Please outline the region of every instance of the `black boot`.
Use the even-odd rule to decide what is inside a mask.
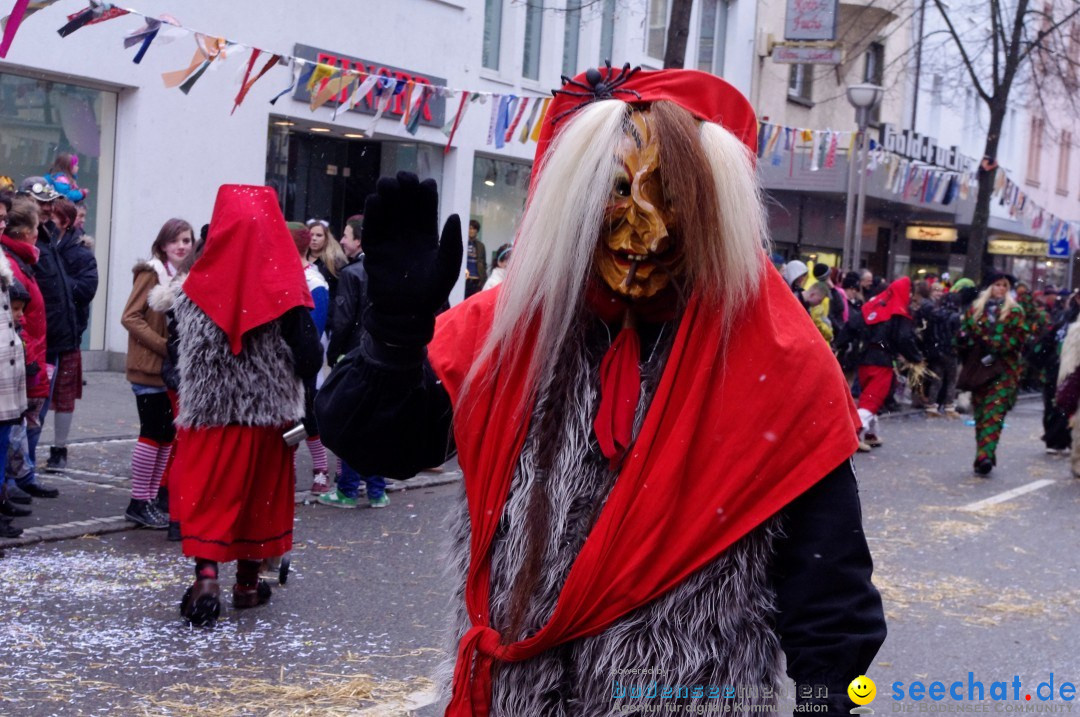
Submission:
[[[11,517],[25,517],[31,515],[32,510],[20,507],[8,501],[0,502],[0,515]]]
[[[178,542],[182,540],[181,528],[179,522],[175,521],[169,521],[168,526],[167,540],[173,542]]]
[[[7,500],[13,503],[24,505],[30,505],[32,502],[32,497],[16,485],[14,482],[8,481],[5,485]]]
[[[141,500],[131,499],[125,514],[126,519],[148,528],[163,530],[168,528],[168,518],[155,511],[149,500]]]
[[[165,514],[169,514],[169,492],[167,487],[161,487],[158,492],[155,504],[159,512]]]
[[[61,471],[67,468],[67,447],[60,447],[52,446],[50,449],[50,455],[46,465],[46,470],[50,472]]]
[[[23,529],[12,526],[9,518],[0,518],[0,538],[17,538],[23,533]]]

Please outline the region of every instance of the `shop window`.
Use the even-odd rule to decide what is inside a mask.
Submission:
[[[579,42],[581,26],[581,10],[582,0],[567,0],[565,15],[564,45],[562,71],[564,75],[571,77],[577,74],[579,50]]]
[[[701,14],[697,66],[699,70],[722,76],[724,69],[724,59],[727,24],[728,4],[727,0],[704,0],[701,6]]]
[[[1042,137],[1044,129],[1044,120],[1038,117],[1031,118],[1028,152],[1026,182],[1031,185],[1038,186],[1041,166],[1042,142]]]
[[[478,221],[481,226],[479,239],[486,247],[488,265],[492,263],[492,254],[499,246],[512,242],[523,213],[528,190],[531,167],[530,163],[491,158],[477,155],[474,160],[474,166],[470,212],[470,218]]]
[[[1068,191],[1068,182],[1071,147],[1071,133],[1066,130],[1062,130],[1061,135],[1058,159],[1057,184],[1057,193],[1063,195],[1067,195]]]
[[[483,67],[495,70],[499,69],[502,26],[503,0],[485,0],[485,6],[482,63]]]
[[[105,349],[105,296],[108,280],[112,194],[112,174],[116,121],[116,94],[53,81],[0,73],[0,175],[10,176],[17,185],[25,177],[46,175],[58,152],[74,152],[79,158],[78,185],[90,191],[83,203],[87,211],[84,227],[87,235],[93,237],[100,278],[98,300],[93,301],[89,327],[82,338],[82,349],[98,350]]]
[[[613,50],[613,41],[614,37],[616,0],[602,0],[600,50],[599,65],[612,60]]]
[[[788,99],[803,104],[807,104],[812,103],[812,95],[813,65],[807,64],[791,64],[789,71]]]
[[[649,0],[647,19],[646,54],[654,58],[663,58],[665,53],[669,15],[669,0]]]
[[[526,7],[525,37],[523,45],[523,67],[522,74],[526,79],[539,80],[544,6],[540,3],[529,2]]]

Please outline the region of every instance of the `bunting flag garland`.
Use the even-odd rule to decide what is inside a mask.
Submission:
[[[311,110],[313,111],[324,105],[333,98],[341,96],[359,75],[354,72],[345,72],[333,77],[323,80],[317,93],[312,93],[309,105]]]
[[[281,58],[280,55],[273,55],[253,78],[248,78],[255,60],[262,51],[253,48],[252,56],[245,74],[241,89],[234,101],[234,106],[231,115],[237,109],[246,97],[247,94],[257,81],[263,77],[270,69],[278,64]]]
[[[0,19],[0,30],[4,33],[0,37],[0,59],[6,57],[16,33],[24,20],[36,12],[54,4],[58,0],[37,0],[30,7],[30,0],[16,0],[11,13]]]
[[[457,111],[447,133],[448,140],[444,150],[444,154],[449,154],[452,144],[454,136],[463,117],[472,99],[469,93],[463,92],[461,98]]]
[[[134,64],[140,64],[150,45],[157,36],[161,25],[161,21],[152,19],[147,19],[144,27],[137,30],[127,36],[124,41],[125,50],[141,42],[141,45],[133,59]]]
[[[519,99],[519,105],[512,121],[505,134],[504,141],[508,142],[512,141],[513,136],[529,104],[529,98],[525,97]]]
[[[403,109],[401,121],[402,124],[407,126],[412,107],[411,103],[412,95],[416,85],[415,80],[409,79],[406,83],[403,92]]]
[[[542,121],[538,121],[534,126],[529,139],[533,141],[538,141],[541,133],[542,128],[544,123]],[[541,118],[545,117],[552,98],[547,96],[543,101],[540,111],[540,116]]]
[[[420,120],[423,114],[425,106],[434,92],[432,88],[427,85],[423,85],[421,89],[421,94],[419,99],[414,106],[411,117],[406,124],[406,131],[410,134],[415,136],[419,129]]]
[[[489,125],[486,144],[490,146],[493,144],[503,98],[501,95],[493,95],[494,100],[489,119]]]
[[[531,130],[536,120],[539,109],[541,105],[541,101],[537,100],[533,102],[532,110],[527,121],[523,126],[519,139],[520,143],[524,144],[528,141]]]
[[[835,168],[835,161],[839,139],[839,133],[831,132],[830,136],[828,149],[826,153],[824,164],[825,168],[830,169]]]
[[[357,88],[344,104],[347,109],[351,109],[359,103],[363,97],[369,94],[373,89],[375,85],[379,80],[379,76],[375,74],[370,74],[360,82]]]
[[[128,11],[114,7],[109,3],[98,0],[90,0],[90,4],[81,11],[67,16],[69,21],[57,31],[61,37],[66,37],[86,25],[99,23],[128,14]]]
[[[376,111],[369,124],[367,130],[367,134],[372,134],[379,121],[399,91],[397,85],[399,84],[392,78],[382,76],[375,86],[376,98]]]

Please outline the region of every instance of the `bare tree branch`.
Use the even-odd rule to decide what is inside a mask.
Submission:
[[[957,31],[942,0],[933,0],[950,33],[963,60],[966,68],[978,93],[988,105],[993,98],[985,90],[981,81],[975,65],[972,61],[969,56],[964,42]]]

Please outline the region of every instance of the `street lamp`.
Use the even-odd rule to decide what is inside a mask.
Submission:
[[[880,101],[883,94],[883,88],[877,85],[864,83],[849,86],[846,93],[849,101],[856,110],[856,120],[858,128],[849,158],[849,174],[847,192],[847,203],[845,216],[844,255],[847,271],[858,270],[861,253],[862,231],[865,207],[865,180],[868,144],[866,140],[866,133],[871,111]],[[858,173],[858,197],[856,203],[854,195],[856,191],[856,164]],[[859,153],[857,162],[854,155],[856,148]]]

